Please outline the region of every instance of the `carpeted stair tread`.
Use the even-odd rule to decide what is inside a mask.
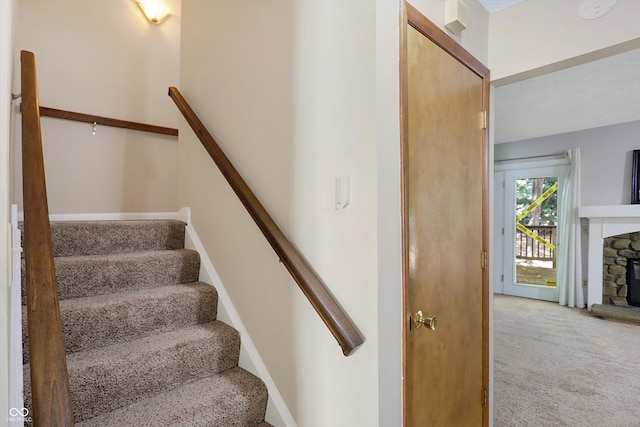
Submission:
[[[184,247],[185,235],[185,223],[177,220],[130,220],[126,221],[51,221],[51,232],[53,253],[54,257],[81,255],[92,255],[153,250],[163,250],[180,249]]]
[[[141,399],[154,396],[162,391],[175,388],[183,384],[216,374],[237,366],[240,347],[240,338],[236,330],[218,320],[209,323],[101,348],[72,354],[67,357],[67,361],[75,421],[87,419],[133,403]],[[29,383],[25,384],[26,407],[30,407]],[[28,377],[28,365],[25,365],[25,377]]]
[[[60,302],[65,340],[65,346],[67,353],[93,348],[138,338],[152,334],[164,332],[215,320],[217,313],[217,292],[214,287],[202,282],[195,282],[120,293],[116,294],[66,300]],[[81,331],[84,327],[91,335]]]
[[[268,396],[266,387],[260,379],[239,367],[240,337],[235,329],[217,320],[218,293],[213,286],[199,281],[200,257],[196,251],[184,249],[186,223],[174,220],[138,220],[134,221],[63,221],[51,223],[52,242],[69,379],[76,426],[143,426],[272,427],[264,418]],[[31,407],[29,380],[27,310],[23,305],[23,345],[25,385],[25,407]]]
[[[65,350],[67,354],[113,344],[122,341],[128,341],[146,336],[213,321],[217,314],[217,292],[214,287],[202,282],[179,284],[149,289],[131,291],[108,295],[71,299],[60,301],[60,306],[65,346]],[[23,307],[23,346],[26,350],[28,332],[26,326],[26,307]]]
[[[59,300],[109,294],[127,290],[131,290],[194,282],[198,280],[200,264],[200,258],[197,251],[184,249],[150,251],[127,253],[58,257],[54,259],[58,292]],[[24,266],[23,261],[23,303],[26,304],[26,292]]]
[[[124,426],[203,427],[253,427],[263,423],[267,400],[267,391],[263,381],[240,368],[232,368],[222,373],[193,382],[154,397],[142,400],[114,411],[76,424],[77,427],[120,427]]]

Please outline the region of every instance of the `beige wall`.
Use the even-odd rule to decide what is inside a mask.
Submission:
[[[281,0],[268,2],[184,0],[180,88],[279,224],[310,261],[368,340],[353,356],[344,359],[337,344],[297,288],[184,123],[180,122],[179,162],[179,199],[176,203],[170,181],[155,182],[157,171],[146,164],[175,156],[164,140],[142,145],[120,134],[115,146],[102,147],[117,130],[99,128],[95,139],[89,126],[44,119],[45,129],[66,133],[55,140],[74,149],[65,155],[55,144],[45,145],[45,155],[64,161],[71,155],[73,161],[46,171],[50,183],[60,182],[66,174],[82,197],[71,201],[57,184],[49,191],[54,212],[86,212],[131,210],[168,210],[176,206],[192,206],[195,226],[299,426],[401,425],[401,269],[399,161],[399,0],[305,1]],[[162,96],[146,87],[144,77],[152,71],[161,80],[179,74],[162,58],[178,56],[176,27],[181,20],[172,18],[159,28],[141,25],[131,35],[122,21],[125,11],[137,13],[128,0],[94,2],[61,0],[56,2],[21,0],[19,26],[31,29],[37,20],[46,30],[21,31],[20,38],[37,54],[42,105],[120,116],[113,95],[127,96],[129,90],[95,92],[94,82],[63,74],[60,63],[69,63],[131,90],[146,102],[129,111],[139,119],[172,126],[176,119],[164,93],[172,78],[162,82]],[[457,41],[486,64],[487,15],[475,0],[470,0],[470,26]],[[347,210],[337,212],[329,207],[332,177],[347,174],[351,176],[352,202]],[[151,200],[123,201],[139,192],[130,188],[126,170],[142,165],[141,176],[152,177]],[[416,7],[442,28],[442,0],[416,0]],[[105,43],[97,44],[92,33],[118,39],[127,53],[118,67],[112,68],[100,58],[118,57],[120,51]],[[112,183],[99,192],[108,194],[108,202],[96,201],[95,186],[108,179]],[[150,52],[130,42],[142,34],[153,47]],[[101,169],[98,159],[109,159],[109,169]],[[95,24],[95,16],[100,14],[108,25]],[[58,76],[50,84],[42,72]],[[64,61],[46,58],[63,53]],[[109,102],[92,103],[99,96]],[[153,192],[163,187],[162,196]],[[77,31],[85,36],[76,40]]]
[[[640,27],[637,23],[637,19],[640,14],[640,3],[636,0],[618,0],[614,8],[606,14],[595,20],[583,20],[578,13],[581,0],[528,0],[490,15],[489,66],[492,71],[492,81],[511,77],[517,80],[531,76],[600,58],[613,46],[630,42],[636,46],[640,46]],[[602,49],[606,50],[594,56],[590,53]],[[615,23],[615,31],[611,30],[611,24]],[[517,78],[522,72],[526,75]]]
[[[194,224],[298,425],[304,426],[401,425],[401,250],[399,170],[399,0],[310,2],[283,0],[266,4],[245,1],[211,2],[184,0],[183,7],[181,90],[226,152],[292,241],[300,248],[368,339],[355,355],[344,359],[337,345],[283,268],[192,134],[181,129],[180,148],[180,204],[192,207]],[[464,46],[486,60],[487,13],[471,0],[470,39]],[[332,210],[327,200],[331,198],[331,178],[345,173],[351,176],[352,204],[344,211]],[[443,17],[433,19],[441,25]]]
[[[15,57],[18,64],[20,49],[33,51],[36,56],[40,104],[44,106],[166,126],[177,127],[177,113],[167,93],[168,86],[178,84],[180,17],[174,15],[158,27],[145,20],[135,2],[128,0],[95,1],[73,0],[19,0],[17,4]],[[177,138],[99,126],[92,136],[92,125],[43,117],[42,128],[50,213],[177,211]],[[14,169],[12,199],[21,205],[21,191],[19,139],[21,133],[17,131],[13,149]],[[19,73],[16,67],[13,89],[19,93]],[[180,0],[174,0],[171,6],[179,12]],[[20,128],[19,116],[15,127]]]
[[[181,90],[286,234],[304,254],[364,334],[366,342],[354,355],[345,358],[336,342],[292,280],[191,133],[181,126],[180,149],[180,204],[192,207],[193,223],[295,420],[301,427],[377,425],[377,302],[375,76],[375,4],[366,0],[309,2],[283,0],[267,2],[242,1],[213,2],[184,0],[183,7]],[[343,212],[331,209],[332,176],[350,175],[352,202]]]

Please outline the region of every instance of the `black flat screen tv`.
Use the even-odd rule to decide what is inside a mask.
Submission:
[[[633,150],[632,165],[631,195],[631,204],[640,204],[640,150]]]

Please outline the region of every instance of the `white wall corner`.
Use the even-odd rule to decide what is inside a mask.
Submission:
[[[200,280],[214,286],[218,293],[218,314],[217,318],[233,327],[241,334],[241,344],[239,366],[262,379],[268,390],[268,399],[265,420],[275,426],[298,427],[275,383],[261,357],[232,301],[230,296],[226,290],[195,229],[190,222],[190,208],[181,208],[177,218],[187,222],[185,241],[185,248],[198,251],[201,259]]]

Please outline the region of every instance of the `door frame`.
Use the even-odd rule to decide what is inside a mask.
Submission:
[[[406,199],[408,126],[407,23],[481,78],[483,82],[483,109],[488,116],[489,106],[490,72],[485,66],[454,40],[411,5],[403,0],[400,40],[400,92],[401,96],[400,109],[401,133],[401,193],[402,227],[402,307],[404,319],[402,323],[402,366],[403,376],[402,395],[403,426],[407,423],[406,387],[408,375],[406,359],[407,355],[407,345],[406,340],[409,324],[410,313],[407,312],[406,293],[408,282],[409,263],[408,240],[409,223],[408,218],[408,204]],[[486,266],[482,271],[482,380],[483,386],[489,394],[489,267],[492,263],[487,260]],[[487,116],[482,138],[483,163],[482,184],[482,245],[485,253],[489,254],[489,136]],[[482,426],[489,426],[489,397],[483,407]]]
[[[514,264],[515,256],[514,250],[515,234],[515,219],[513,215],[515,208],[514,193],[508,194],[507,189],[512,190],[513,181],[520,176],[533,178],[537,177],[556,176],[558,180],[558,200],[560,200],[565,184],[565,179],[569,164],[566,159],[558,160],[521,163],[517,162],[496,165],[494,176],[495,189],[494,212],[494,293],[558,302],[559,294],[559,286],[549,290],[537,285],[528,285],[532,287],[516,288],[523,285],[516,282],[516,277]],[[564,225],[562,219],[566,214],[561,209],[561,203],[558,201],[558,222],[557,227],[559,236]]]

